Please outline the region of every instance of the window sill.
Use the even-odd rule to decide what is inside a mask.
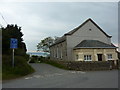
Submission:
[[[112,59],[108,59],[108,61],[110,60],[114,60]]]
[[[83,60],[86,61],[93,61],[91,60]]]

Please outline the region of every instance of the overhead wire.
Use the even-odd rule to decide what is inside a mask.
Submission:
[[[1,12],[0,13],[0,14],[5,23],[8,25],[8,24]]]

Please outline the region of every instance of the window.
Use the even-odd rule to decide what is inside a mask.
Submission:
[[[84,60],[87,61],[92,61],[92,56],[90,55],[84,55]]]
[[[89,29],[90,32],[92,29]]]
[[[67,50],[66,46],[63,47],[65,48],[64,50],[66,57],[67,55]]]
[[[63,48],[61,43],[60,55],[61,60],[63,56],[62,54],[62,50]]]
[[[62,60],[62,48],[61,46],[60,53],[60,57]]]
[[[53,49],[53,57],[55,57],[55,49]]]
[[[56,56],[55,56],[57,59],[57,46],[55,52]]]
[[[57,58],[59,58],[59,50],[57,46]]]
[[[112,58],[112,54],[107,54],[108,58],[108,60],[111,60]]]
[[[77,61],[79,59],[79,55],[77,53],[76,57]]]

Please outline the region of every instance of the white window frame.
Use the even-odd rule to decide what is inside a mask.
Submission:
[[[112,60],[113,59],[113,55],[111,54],[107,54],[107,58],[108,60]]]
[[[92,61],[92,55],[84,55],[84,61]]]

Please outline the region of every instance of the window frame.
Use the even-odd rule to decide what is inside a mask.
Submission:
[[[107,54],[107,58],[108,60],[112,60],[113,59],[113,55],[111,54]]]
[[[92,55],[84,55],[84,61],[92,61]]]
[[[79,56],[80,55],[76,54],[76,60],[79,60]]]

